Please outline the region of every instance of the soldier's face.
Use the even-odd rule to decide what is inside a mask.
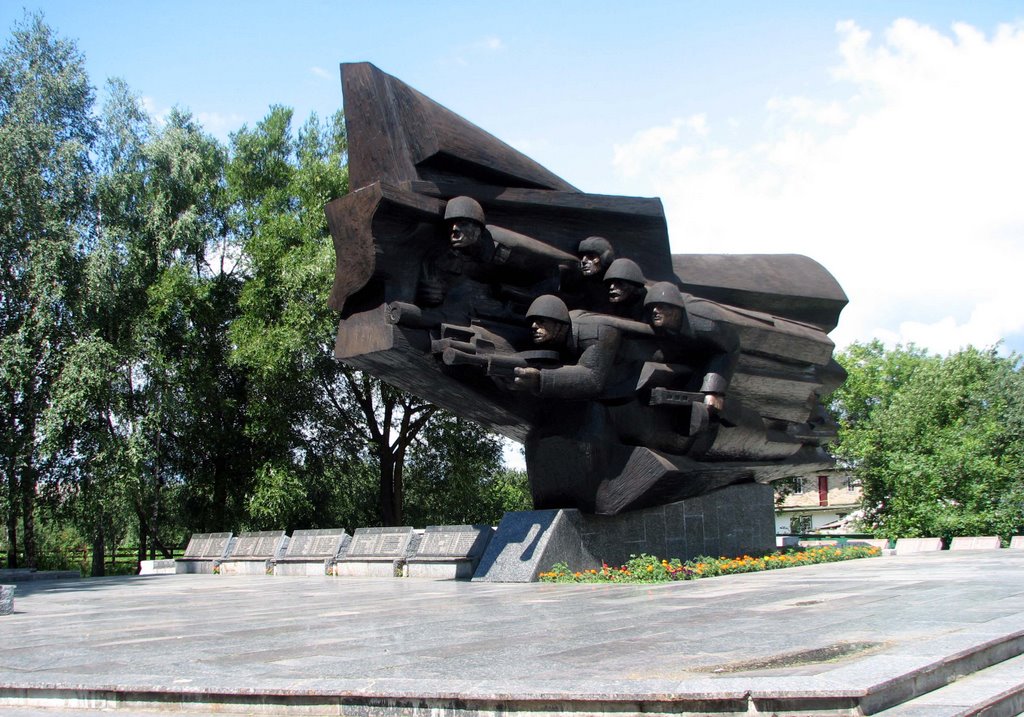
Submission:
[[[613,279],[608,282],[608,298],[611,303],[620,303],[628,301],[639,292],[639,287],[631,282],[617,279]]]
[[[580,258],[580,267],[581,273],[585,276],[595,276],[601,271],[601,259],[599,254],[591,252],[584,252]]]
[[[565,325],[553,319],[542,317],[533,317],[531,320],[531,332],[533,343],[538,344],[549,343],[556,340],[563,331]]]
[[[655,303],[651,305],[650,321],[653,327],[661,329],[672,330],[677,330],[681,326],[682,314],[682,308],[670,304],[662,303]]]
[[[478,242],[480,238],[482,229],[478,223],[468,219],[457,219],[453,221],[450,236],[450,244],[452,248],[459,249],[464,249],[472,246]]]

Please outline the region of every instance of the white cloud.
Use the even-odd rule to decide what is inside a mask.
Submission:
[[[240,114],[234,113],[226,114],[218,112],[198,112],[194,115],[205,131],[211,134],[222,141],[228,141],[230,133],[239,130],[246,121],[246,118]]]
[[[470,65],[470,57],[477,57],[481,55],[504,51],[506,47],[505,42],[499,37],[492,34],[453,48],[453,53],[439,57],[439,62],[443,65],[455,65],[461,67]]]
[[[235,132],[248,120],[240,114],[234,113],[227,114],[218,112],[200,111],[191,113],[204,131],[212,135],[222,142],[227,142],[231,132]],[[171,110],[171,107],[161,106],[152,98],[144,96],[141,101],[143,108],[159,129],[167,125],[167,118]]]
[[[151,118],[157,127],[163,127],[166,123],[167,117],[171,109],[167,107],[160,108],[154,99],[145,95],[141,99],[142,108]]]
[[[321,79],[328,80],[333,80],[336,76],[329,72],[325,69],[317,66],[309,67],[311,74]]]
[[[474,49],[489,51],[496,51],[503,50],[505,46],[501,38],[496,36],[487,36],[477,41],[474,45]]]
[[[715,123],[705,118],[699,126],[684,118],[645,130],[614,150],[614,166],[632,184],[630,193],[660,195],[665,203],[675,252],[802,253],[817,259],[838,278],[851,300],[833,337],[839,345],[876,336],[893,343],[913,341],[941,353],[971,343],[984,346],[1024,331],[1024,310],[1017,287],[1024,260],[1024,181],[1024,95],[1019,90],[1020,67],[1024,67],[1024,25],[1003,25],[990,37],[967,25],[955,25],[949,35],[906,19],[891,24],[880,42],[850,21],[837,26],[841,63],[832,73],[846,98],[824,102],[813,97],[778,97],[750,114],[762,114],[761,135],[741,147],[720,139]]]

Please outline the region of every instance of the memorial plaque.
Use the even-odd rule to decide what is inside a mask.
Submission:
[[[229,531],[222,533],[193,534],[184,553],[183,559],[209,559],[222,558],[225,554],[232,535]]]
[[[950,547],[950,551],[973,550],[989,550],[1001,548],[1001,541],[999,536],[961,536],[953,538]]]
[[[941,538],[900,538],[896,540],[895,551],[897,556],[924,552],[942,551],[942,542]]]
[[[337,555],[347,534],[343,529],[322,529],[318,530],[298,530],[294,531],[285,556],[286,559],[300,559],[304,558],[317,559],[333,558]]]
[[[370,559],[381,558],[404,558],[413,534],[413,528],[408,526],[402,527],[358,528],[354,534],[345,558],[350,559],[366,558]]]
[[[242,533],[238,538],[230,559],[268,559],[276,557],[277,550],[285,536],[285,531],[254,531]]]
[[[428,526],[425,531],[421,542],[416,553],[416,558],[477,558],[482,554],[493,534],[493,527],[486,525],[460,525],[458,526]]]

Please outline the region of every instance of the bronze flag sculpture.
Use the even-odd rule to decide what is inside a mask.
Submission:
[[[572,508],[603,515],[668,503],[737,483],[764,482],[827,468],[831,461],[821,446],[836,434],[820,398],[845,379],[826,332],[834,328],[847,297],[832,276],[811,258],[794,255],[672,255],[660,199],[584,194],[532,160],[369,63],[342,65],[352,191],[325,207],[338,263],[329,305],[341,314],[335,357],[524,444],[535,508]]]

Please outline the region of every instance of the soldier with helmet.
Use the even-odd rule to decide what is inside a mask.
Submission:
[[[503,303],[496,289],[503,286],[528,287],[543,285],[549,290],[554,288],[559,266],[574,262],[572,255],[525,235],[497,226],[486,224],[484,210],[478,201],[468,196],[457,196],[447,201],[444,216],[447,238],[446,246],[424,261],[417,288],[417,302],[428,307],[441,305],[457,285],[468,279],[476,284],[461,289],[456,300],[479,312],[495,302]],[[489,307],[485,312],[493,315],[496,309]]]
[[[559,293],[570,307],[592,311],[607,312],[609,306],[607,290],[603,282],[605,273],[615,258],[615,252],[609,240],[600,236],[589,236],[580,242],[577,249],[579,260],[577,265],[566,268],[561,278]]]
[[[644,314],[645,279],[639,265],[627,258],[618,258],[611,263],[604,275],[604,281],[610,306],[609,313],[621,317],[641,321]]]
[[[585,277],[593,277],[599,279],[603,279],[604,274],[615,258],[615,252],[610,242],[602,236],[590,236],[581,241],[578,247],[577,254],[580,259],[580,272]]]
[[[701,312],[701,302],[682,292],[671,282],[656,282],[647,292],[644,303],[648,313],[648,320],[659,342],[658,358],[664,362],[691,365],[702,378],[698,391],[705,394],[704,404],[719,409],[724,408],[724,396],[738,359],[739,343],[735,329]]]
[[[570,313],[562,300],[552,294],[536,298],[527,311],[527,319],[530,324],[532,340],[535,346],[560,351],[566,359],[565,365],[554,368],[521,367],[515,369],[513,388],[529,391],[540,396],[566,398],[594,398],[600,396],[608,382],[620,342],[620,332],[605,322],[594,320],[595,316],[580,312]]]

